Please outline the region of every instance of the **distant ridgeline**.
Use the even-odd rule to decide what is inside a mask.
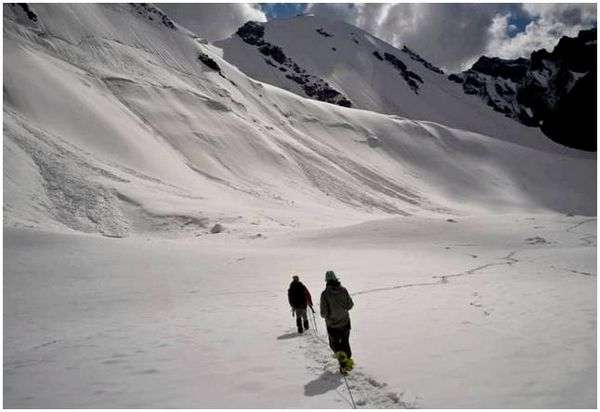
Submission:
[[[522,58],[511,60],[483,56],[468,70],[461,73],[449,75],[449,79],[461,84],[465,93],[479,96],[493,109],[526,125],[541,128],[542,132],[556,142],[573,148],[590,151],[596,151],[596,108],[597,104],[596,85],[597,66],[596,62],[597,38],[596,28],[580,31],[576,38],[562,37],[552,52],[542,49],[533,52],[529,59]]]
[[[258,51],[263,54],[265,63],[277,68],[282,72],[286,72],[285,77],[299,84],[307,96],[314,99],[346,107],[352,107],[351,101],[321,78],[310,74],[290,58],[286,56],[284,52],[280,47],[268,42],[264,41],[264,28],[262,24],[257,22],[248,22],[237,30],[236,34],[246,43],[258,47]]]

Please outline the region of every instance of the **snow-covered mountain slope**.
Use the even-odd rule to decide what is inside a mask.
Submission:
[[[326,341],[324,322],[316,316],[319,334],[296,335],[286,296],[290,274],[299,274],[316,299],[323,286],[324,270],[335,270],[353,297],[351,342],[357,366],[347,379],[358,408],[438,407],[594,407],[596,403],[596,218],[596,207],[596,155],[561,147],[543,138],[526,144],[499,125],[500,138],[423,121],[314,101],[250,78],[221,58],[222,51],[200,40],[152,5],[112,4],[4,4],[4,337],[3,407],[12,408],[342,408],[352,403]],[[223,224],[224,232],[210,234],[215,223]]]
[[[597,40],[596,29],[581,30],[577,37],[562,37],[551,53],[543,49],[532,52],[529,59],[522,58],[511,60],[482,56],[469,70],[448,76],[450,80],[462,84],[465,93],[477,95],[487,104],[495,110],[528,125],[539,127],[544,133],[555,141],[570,147],[585,150],[595,151],[597,136],[596,130],[597,116],[596,112]]]
[[[286,89],[302,96],[387,114],[393,114],[416,120],[430,121],[540,148],[546,138],[539,130],[524,126],[487,107],[478,97],[465,95],[461,86],[449,80],[443,72],[406,46],[398,49],[358,28],[343,22],[312,15],[303,15],[292,19],[274,20],[264,23],[249,22],[229,38],[214,43],[223,49],[223,57],[252,78]]]
[[[249,78],[220,57],[220,50],[193,36],[153,6],[131,5],[33,5],[4,5],[4,215],[6,225],[78,230],[116,236],[157,231],[191,235],[205,234],[216,221],[230,229],[242,231],[352,223],[379,216],[520,210],[549,210],[587,214],[595,213],[595,157],[562,148],[550,142],[538,141],[538,149],[436,124],[342,107],[306,99]]]

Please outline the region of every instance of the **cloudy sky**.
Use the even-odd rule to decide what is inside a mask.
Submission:
[[[174,19],[199,35],[212,41],[228,37],[247,20],[264,21],[279,18],[289,18],[301,13],[311,13],[325,17],[340,19],[356,26],[396,46],[407,45],[434,63],[451,71],[457,71],[467,67],[482,54],[506,58],[527,57],[531,51],[541,48],[552,49],[562,35],[575,36],[579,30],[596,25],[596,4],[567,3],[498,4],[486,3],[479,4],[375,3],[318,3],[228,4],[224,3],[210,4],[189,3],[185,4],[164,3],[159,5]]]

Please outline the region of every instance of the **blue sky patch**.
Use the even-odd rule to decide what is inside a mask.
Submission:
[[[307,7],[308,3],[262,3],[258,5],[260,9],[264,12],[269,20],[274,19],[283,19],[295,17],[296,15],[304,13]]]

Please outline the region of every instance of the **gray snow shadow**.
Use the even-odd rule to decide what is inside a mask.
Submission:
[[[281,340],[290,339],[301,336],[302,335],[296,332],[291,332],[279,336],[278,335],[277,340]]]
[[[305,385],[304,392],[306,396],[313,396],[320,395],[332,390],[336,390],[338,387],[342,385],[341,375],[337,373],[333,373],[330,371],[324,371],[319,377]]]
[[[320,373],[319,377],[305,385],[304,396],[314,396],[324,394],[330,391],[335,391],[340,398],[352,406],[348,391],[348,386],[358,407],[372,409],[383,409],[412,408],[417,407],[417,399],[406,399],[404,392],[397,393],[387,387],[386,383],[377,380],[364,372],[360,366],[354,368],[347,377],[347,388],[341,375],[338,371],[339,365],[337,361],[333,356],[325,338],[317,335],[313,332],[307,338],[306,344],[302,346],[307,357],[313,361],[306,367],[310,372]]]

